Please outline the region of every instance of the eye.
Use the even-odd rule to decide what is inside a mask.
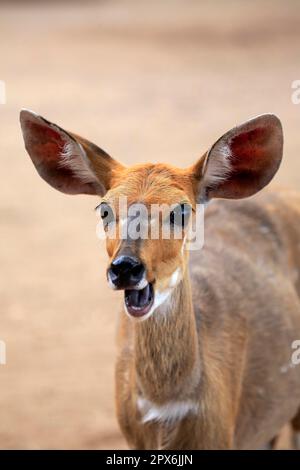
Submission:
[[[183,228],[187,226],[189,219],[190,214],[191,212],[191,208],[188,204],[184,203],[177,205],[170,213],[170,225],[173,226],[179,226]]]
[[[96,209],[99,213],[102,220],[105,228],[115,220],[115,218],[113,210],[107,203],[104,202],[97,206]]]

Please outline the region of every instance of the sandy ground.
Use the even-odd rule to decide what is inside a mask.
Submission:
[[[0,3],[0,80],[6,81],[7,103],[0,106],[0,154],[2,166],[0,192],[1,245],[0,250],[0,337],[7,345],[7,365],[0,365],[0,448],[127,448],[115,420],[113,378],[114,370],[116,314],[120,300],[118,295],[110,291],[105,282],[106,255],[104,245],[96,236],[96,217],[93,210],[98,201],[88,196],[72,197],[55,192],[39,178],[24,150],[18,122],[18,110],[23,107],[32,109],[65,127],[94,141],[127,164],[151,160],[187,165],[204,152],[219,135],[237,123],[260,113],[272,111],[281,117],[285,131],[285,160],[275,182],[296,188],[300,186],[300,107],[291,102],[291,82],[300,78],[300,9],[297,1],[194,1],[122,0],[116,1],[89,2],[82,6],[77,2],[49,5]]]

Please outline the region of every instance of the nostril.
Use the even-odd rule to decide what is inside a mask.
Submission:
[[[120,275],[129,269],[132,264],[129,257],[120,256],[113,261],[110,268],[113,274],[117,275],[116,276]]]
[[[115,263],[112,264],[111,267],[112,272],[116,275],[120,275],[124,273],[127,273],[132,270],[133,264],[133,263],[126,260],[123,261]]]
[[[138,264],[132,268],[131,273],[132,276],[136,278],[140,278],[143,274],[144,272],[144,268],[143,264],[140,263]]]
[[[117,265],[111,264],[110,270],[113,275],[118,276],[118,275],[120,272],[120,265]]]

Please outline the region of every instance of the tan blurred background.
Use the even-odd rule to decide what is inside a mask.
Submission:
[[[93,141],[127,164],[152,160],[188,165],[224,132],[239,122],[264,112],[276,112],[282,120],[285,132],[285,158],[275,183],[300,187],[300,105],[291,104],[292,82],[300,77],[300,3],[295,0],[210,1],[182,0],[109,0],[84,2],[0,2],[0,79],[6,82],[7,103],[0,105],[0,146],[1,168],[0,199],[0,339],[7,343],[7,365],[0,365],[0,448],[91,448],[127,448],[116,423],[114,411],[114,338],[119,296],[108,289],[105,280],[106,257],[104,244],[96,238],[96,217],[93,210],[98,201],[88,196],[67,196],[54,191],[39,178],[24,150],[17,115],[22,107],[32,109],[64,127]]]

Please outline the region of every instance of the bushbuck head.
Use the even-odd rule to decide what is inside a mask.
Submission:
[[[281,160],[283,141],[281,124],[276,116],[269,114],[259,116],[227,132],[193,165],[183,170],[167,164],[143,164],[127,167],[112,158],[100,148],[75,134],[68,132],[30,111],[22,110],[21,115],[21,124],[26,148],[40,176],[56,189],[69,194],[93,194],[101,197],[99,209],[107,236],[106,242],[109,261],[107,272],[108,282],[113,289],[124,289],[125,310],[130,316],[141,319],[148,318],[167,298],[184,274],[187,264],[186,237],[198,204],[207,203],[212,197],[231,198],[244,198],[252,195],[268,184],[278,169]],[[136,223],[137,210],[130,209],[142,206],[146,211],[139,210],[139,223]],[[126,211],[120,209],[120,200],[126,201]],[[128,229],[130,225],[136,229],[131,237]]]

